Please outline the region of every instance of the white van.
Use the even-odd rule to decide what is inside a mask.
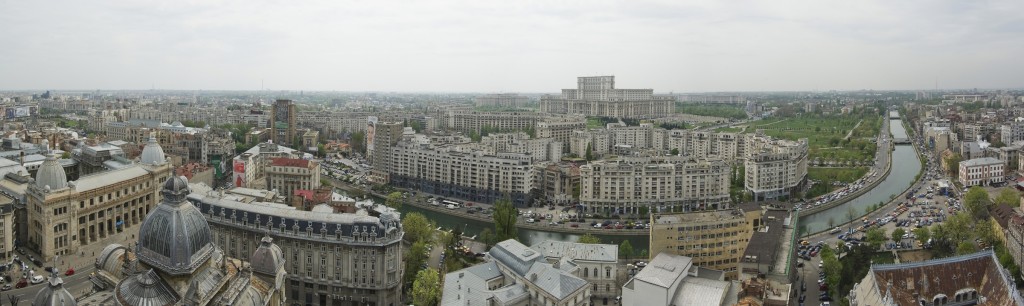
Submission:
[[[33,284],[37,284],[42,283],[45,279],[44,277],[39,275],[36,275],[31,278],[31,283]]]

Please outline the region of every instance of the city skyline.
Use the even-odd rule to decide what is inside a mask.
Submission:
[[[953,88],[1020,88],[1024,64],[1015,57],[1024,47],[1019,38],[1021,17],[1014,15],[1024,4],[1005,0],[980,3],[938,2],[777,3],[655,2],[484,3],[455,1],[421,3],[373,2],[322,2],[284,5],[261,2],[180,3],[174,2],[44,3],[2,1],[0,7],[10,13],[0,17],[0,35],[12,43],[0,50],[0,90],[42,89],[67,90],[102,89],[259,90],[446,92],[552,92],[573,86],[572,78],[582,75],[623,75],[620,88],[653,88],[658,92],[879,90]]]

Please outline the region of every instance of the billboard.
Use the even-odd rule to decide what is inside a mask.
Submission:
[[[375,126],[378,122],[378,118],[374,116],[368,116],[368,122],[367,129],[364,137],[366,142],[367,159],[369,160],[373,153],[374,147],[375,130]]]
[[[245,187],[246,182],[245,165],[245,161],[240,159],[233,159],[233,178],[235,187]]]
[[[31,116],[36,113],[35,106],[15,106],[6,108],[5,113],[5,118],[8,119],[18,118]]]

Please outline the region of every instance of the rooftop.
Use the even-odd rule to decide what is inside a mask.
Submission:
[[[271,166],[291,167],[295,167],[310,168],[311,161],[303,159],[285,158],[271,158]]]
[[[688,273],[688,269],[692,266],[692,258],[686,256],[672,255],[666,252],[662,252],[657,255],[647,266],[634,276],[635,280],[643,281],[650,284],[665,288],[669,288],[679,279]]]
[[[531,249],[537,250],[546,257],[561,258],[566,257],[574,260],[591,261],[618,262],[618,246],[611,244],[585,244],[581,243],[546,240],[531,246]]]
[[[1002,161],[996,158],[990,157],[984,157],[982,158],[978,158],[960,162],[960,165],[968,167],[979,166],[998,164],[1002,164]]]
[[[777,253],[778,247],[783,245],[781,240],[785,231],[784,224],[785,219],[789,217],[789,212],[781,210],[769,210],[765,212],[762,229],[753,233],[744,254],[744,261],[770,265],[775,263],[775,258]]]

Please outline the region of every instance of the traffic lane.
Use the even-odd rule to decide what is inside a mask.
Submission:
[[[69,276],[61,276],[65,286],[72,295],[77,297],[82,295],[87,292],[91,291],[92,287],[92,282],[88,279],[89,275],[96,269],[92,266],[88,266],[80,269],[76,269],[75,275]],[[40,290],[46,287],[46,282],[40,284],[30,285],[24,288],[14,289],[2,292],[5,295],[17,296],[21,299],[17,305],[31,305],[32,300]]]
[[[801,284],[805,286],[806,290],[798,294],[795,305],[800,305],[799,298],[801,295],[805,297],[804,305],[817,305],[820,292],[818,285],[819,275],[820,270],[817,263],[821,263],[820,256],[810,258],[812,259],[808,261],[804,261],[805,265],[802,269],[801,279],[798,283],[794,285],[795,290],[800,290]]]

